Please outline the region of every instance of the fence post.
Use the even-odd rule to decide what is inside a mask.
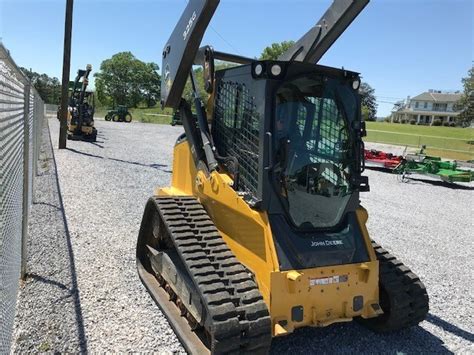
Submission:
[[[24,127],[23,163],[23,196],[22,219],[21,257],[21,267],[20,271],[21,279],[25,280],[26,276],[26,265],[27,247],[26,247],[28,235],[29,200],[29,178],[30,174],[29,167],[29,153],[30,149],[29,128],[30,93],[31,87],[30,82],[27,82],[24,87]]]

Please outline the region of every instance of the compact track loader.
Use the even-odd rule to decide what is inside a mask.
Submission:
[[[146,205],[137,243],[137,264],[139,276],[168,319],[186,349],[191,353],[268,353],[272,337],[290,334],[297,328],[308,326],[321,327],[354,319],[376,331],[393,331],[416,325],[424,319],[428,311],[428,297],[425,287],[414,273],[370,238],[366,229],[367,211],[359,203],[359,193],[369,190],[368,179],[362,175],[364,168],[364,124],[361,120],[358,73],[315,64],[364,7],[369,0],[336,0],[315,26],[277,60],[259,60],[216,51],[210,46],[199,47],[204,32],[218,4],[218,0],[190,0],[185,10],[163,51],[162,76],[162,106],[179,110],[185,132],[175,144],[171,186],[157,189]],[[203,65],[205,89],[210,96],[204,105],[195,86],[193,65]],[[193,85],[196,118],[192,113],[190,104],[181,98],[188,77]],[[214,71],[214,60],[233,62],[240,65],[222,70]]]
[[[96,141],[97,131],[94,125],[94,106],[93,93],[86,91],[88,84],[88,77],[93,67],[88,63],[85,70],[79,69],[77,73],[69,100],[68,109],[68,119],[67,138],[73,140]]]

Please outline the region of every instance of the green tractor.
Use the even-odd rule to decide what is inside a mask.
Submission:
[[[108,121],[121,122],[125,122],[130,123],[132,120],[132,116],[127,107],[122,105],[120,105],[115,109],[110,110],[106,115],[104,120]]]

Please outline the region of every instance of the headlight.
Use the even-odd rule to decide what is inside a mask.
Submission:
[[[277,64],[276,64],[271,67],[271,74],[275,76],[277,76],[281,74],[282,70],[281,66]]]
[[[254,69],[255,75],[260,76],[262,74],[263,70],[263,66],[261,64],[257,64]]]
[[[355,79],[352,83],[352,87],[354,90],[358,90],[360,86],[360,82],[361,83],[359,78],[357,79]]]

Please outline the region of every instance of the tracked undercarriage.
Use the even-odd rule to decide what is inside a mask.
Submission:
[[[375,318],[365,319],[358,319],[359,322],[370,329],[379,332],[386,332],[395,331],[414,326],[424,320],[429,310],[428,295],[425,287],[416,274],[394,256],[380,246],[376,242],[372,241],[372,245],[375,251],[379,265],[380,272],[379,276],[380,298],[380,305],[385,314]]]
[[[154,277],[158,281],[152,286],[145,282],[157,299],[163,300],[165,291],[168,299],[163,310],[180,337],[186,349],[192,353],[208,352],[207,347],[202,347],[201,341],[214,353],[226,353],[230,352],[245,353],[267,353],[271,342],[271,330],[268,310],[250,273],[239,263],[220,236],[214,225],[201,205],[192,197],[152,197],[147,204],[138,241],[147,241],[136,248],[141,278]],[[188,322],[190,331],[181,331],[184,318]],[[175,316],[177,312],[181,318],[178,325]]]

